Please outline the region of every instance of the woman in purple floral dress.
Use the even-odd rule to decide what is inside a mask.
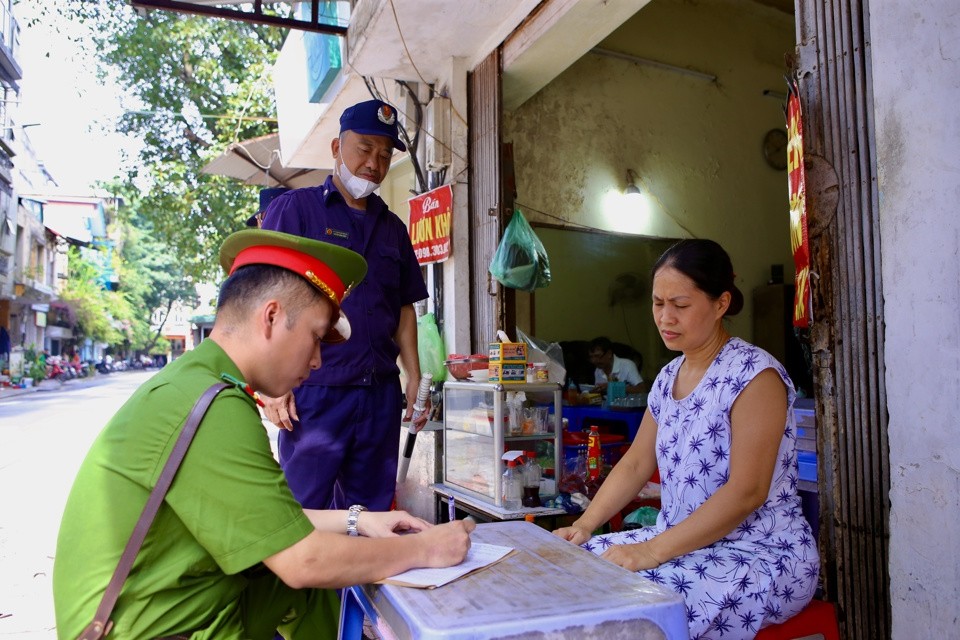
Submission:
[[[796,435],[792,409],[796,391],[783,366],[767,352],[727,333],[723,319],[741,311],[744,297],[734,284],[734,274],[728,254],[717,243],[707,240],[683,240],[662,254],[653,270],[653,315],[666,347],[683,353],[660,371],[649,394],[648,408],[631,448],[611,472],[586,512],[571,526],[555,531],[562,537],[680,593],[685,599],[691,638],[729,640],[754,637],[763,626],[784,621],[801,610],[812,598],[818,581],[819,557],[811,529],[802,514],[797,489]],[[655,527],[591,537],[591,533],[631,501],[659,467],[662,507]]]

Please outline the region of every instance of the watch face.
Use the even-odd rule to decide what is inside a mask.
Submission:
[[[780,129],[771,129],[765,135],[763,139],[762,149],[765,160],[771,168],[778,170],[782,170],[786,169],[788,164],[787,153],[788,139],[785,131]]]

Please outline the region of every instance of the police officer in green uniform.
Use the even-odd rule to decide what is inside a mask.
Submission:
[[[276,232],[245,229],[228,237],[220,252],[221,263],[230,274],[220,290],[216,321],[210,337],[143,384],[108,423],[87,454],[70,493],[59,532],[53,580],[58,637],[73,638],[90,622],[128,539],[191,408],[204,390],[223,379],[236,385],[217,396],[206,415],[151,528],[113,611],[111,638],[268,639],[278,631],[286,638],[336,638],[339,606],[335,588],[371,582],[414,567],[441,567],[459,563],[468,551],[471,523],[464,521],[434,526],[404,512],[367,513],[358,505],[347,511],[304,510],[295,500],[272,453],[252,389],[277,397],[289,392],[321,364],[321,343],[347,340],[350,325],[339,309],[343,298],[363,277],[367,267],[361,256],[335,245]]]

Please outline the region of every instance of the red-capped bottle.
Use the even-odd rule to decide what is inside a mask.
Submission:
[[[599,431],[597,425],[591,425],[588,440],[587,451],[588,480],[595,480],[599,478],[601,470],[602,460],[602,454]]]
[[[516,467],[515,459],[507,461],[507,467],[502,477],[502,506],[505,511],[516,511],[521,508],[523,487],[523,479],[521,474]]]

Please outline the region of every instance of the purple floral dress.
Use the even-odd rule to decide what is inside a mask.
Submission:
[[[707,547],[673,559],[652,570],[640,571],[644,576],[681,594],[685,599],[691,639],[751,639],[765,625],[782,622],[799,611],[812,599],[819,578],[819,557],[810,526],[802,514],[797,488],[798,480],[795,425],[792,407],[796,393],[785,369],[769,353],[738,338],[731,338],[723,347],[694,391],[680,401],[673,398],[674,382],[684,356],[676,358],[659,372],[649,396],[649,409],[658,426],[656,452],[661,479],[662,507],[655,527],[596,536],[581,546],[599,555],[612,545],[646,541],[682,521],[729,479],[730,410],[739,394],[758,373],[770,367],[780,375],[788,390],[788,414],[767,501],[724,538]]]

